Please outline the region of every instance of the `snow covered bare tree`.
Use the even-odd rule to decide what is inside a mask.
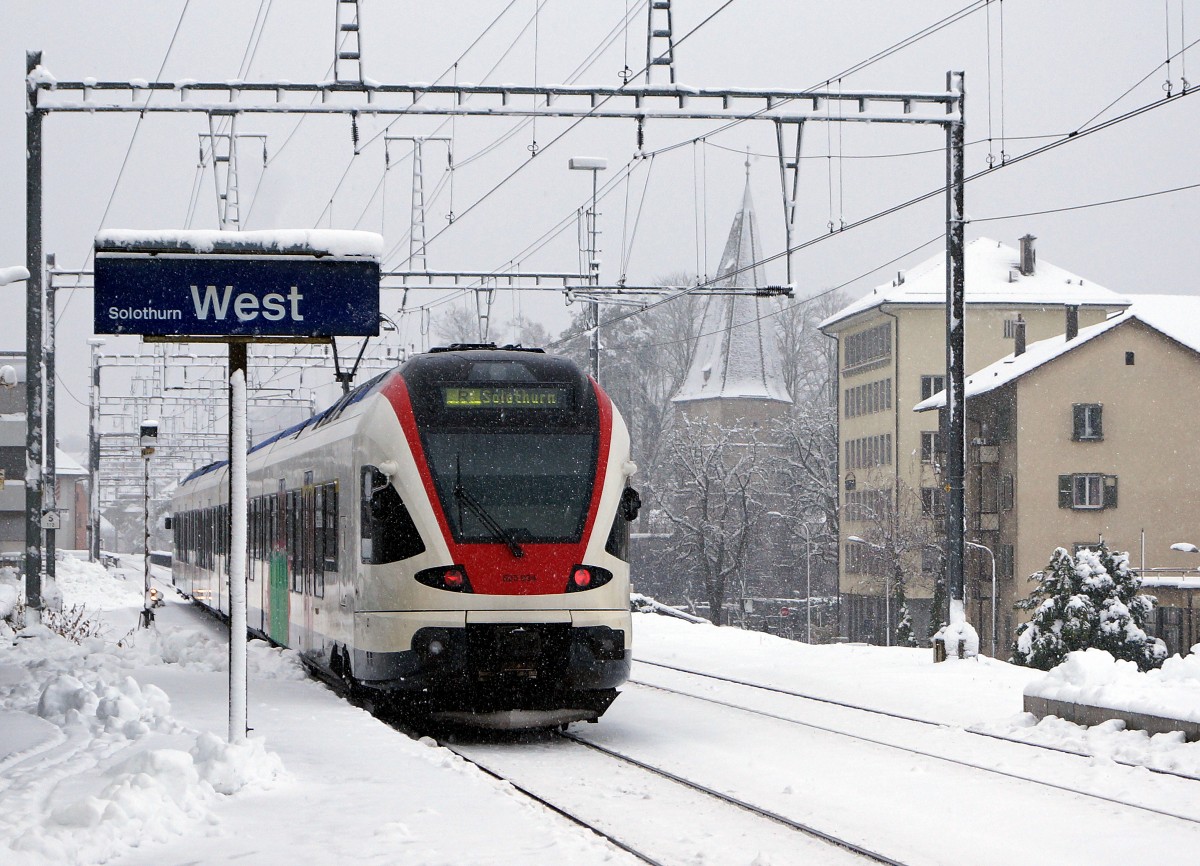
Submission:
[[[1150,637],[1144,629],[1154,603],[1153,597],[1140,594],[1141,580],[1129,567],[1127,553],[1112,553],[1102,541],[1096,549],[1083,549],[1073,556],[1063,548],[1056,549],[1046,569],[1032,577],[1038,581],[1029,598],[1016,603],[1018,609],[1034,611],[1031,619],[1018,627],[1013,650],[1013,662],[1047,671],[1060,663],[1068,652],[1093,648],[1105,650],[1115,658],[1135,662],[1142,671],[1158,667],[1166,657],[1166,646],[1161,640]]]
[[[691,577],[692,592],[708,603],[709,617],[716,625],[722,623],[722,611],[731,589],[736,589],[744,577],[742,572],[760,523],[768,509],[765,503],[767,480],[760,454],[761,446],[750,426],[723,426],[680,415],[666,439],[664,463],[669,467],[664,476],[659,505],[672,530],[664,545],[670,560]]]

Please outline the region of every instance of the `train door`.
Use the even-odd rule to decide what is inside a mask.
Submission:
[[[289,602],[285,528],[286,524],[286,497],[284,480],[280,478],[278,493],[267,498],[269,545],[267,553],[268,563],[268,583],[269,635],[274,642],[283,645],[288,645],[289,614]]]
[[[301,496],[300,547],[299,554],[302,590],[303,620],[303,631],[300,646],[301,652],[310,653],[315,649],[314,623],[315,555],[315,491],[312,471],[305,471]]]

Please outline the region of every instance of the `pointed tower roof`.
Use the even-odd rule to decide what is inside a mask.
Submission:
[[[746,295],[710,295],[705,305],[695,354],[684,383],[672,400],[678,402],[725,399],[749,399],[792,403],[784,385],[772,314],[780,308],[777,300]],[[734,218],[714,285],[718,288],[752,288],[766,285],[762,269],[759,239],[750,189],[749,164],[747,159],[747,179],[741,208]]]

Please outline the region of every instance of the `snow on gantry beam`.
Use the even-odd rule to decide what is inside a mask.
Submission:
[[[5,286],[11,283],[29,280],[30,275],[29,271],[22,266],[0,268],[0,286]]]
[[[814,90],[798,91],[768,88],[702,89],[680,85],[633,87],[547,86],[354,82],[204,82],[185,80],[176,82],[118,81],[58,81],[51,76],[30,74],[29,86],[36,94],[37,110],[49,112],[136,112],[275,113],[333,114],[352,112],[383,115],[600,117],[646,119],[764,119],[792,121],[885,122],[947,125],[959,120],[961,94],[956,91],[906,92]],[[513,98],[531,96],[531,105],[517,105]],[[173,94],[177,99],[151,99],[152,94]],[[837,112],[828,111],[830,103],[844,106]],[[793,113],[798,106],[808,113]]]
[[[377,233],[365,231],[290,229],[251,231],[191,230],[139,230],[112,229],[99,231],[95,239],[96,252],[161,252],[202,254],[223,253],[235,254],[294,255],[365,259],[378,262],[383,256],[383,237]]]

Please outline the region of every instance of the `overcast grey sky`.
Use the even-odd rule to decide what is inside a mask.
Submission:
[[[1023,152],[1091,123],[1161,99],[1169,76],[1163,60],[1200,35],[1200,0],[1141,2],[1110,0],[1009,0],[984,4],[945,28],[830,86],[899,91],[941,91],[950,68],[967,71],[968,173],[985,167],[988,156]],[[58,79],[161,79],[321,81],[331,75],[334,0],[154,0],[102,3],[60,0],[4,0],[5,26],[0,32],[0,266],[24,263],[24,50],[42,49],[46,66]],[[573,270],[579,265],[574,223],[535,253],[527,248],[583,204],[591,187],[587,175],[566,170],[571,155],[606,156],[612,178],[635,154],[635,126],[629,121],[588,121],[555,141],[570,122],[541,119],[535,128],[513,119],[404,118],[392,125],[391,134],[453,134],[458,171],[428,208],[430,268],[492,270],[518,258],[522,269]],[[626,63],[639,70],[645,56],[645,10],[639,0],[543,0],[506,0],[363,0],[365,74],[381,82],[433,81],[462,60],[442,81],[562,84],[610,33],[616,36],[576,83],[613,86]],[[84,265],[97,228],[178,228],[217,226],[211,168],[198,175],[198,134],[207,130],[202,116],[59,115],[46,120],[45,245],[65,268]],[[746,123],[647,160],[601,204],[603,280],[639,283],[681,271],[712,270],[742,191],[746,147],[752,152],[750,174],[767,256],[783,250],[783,227],[773,125]],[[799,2],[788,0],[675,0],[675,32],[681,36],[721,9],[676,51],[680,82],[697,87],[811,88],[971,4],[966,0]],[[387,176],[381,139],[353,153],[349,119],[251,116],[238,131],[268,135],[266,172],[256,145],[246,146],[242,184],[246,229],[326,226],[384,231],[386,248],[407,249],[411,169],[402,146],[394,144]],[[1200,127],[1200,99],[1189,96],[976,181],[967,190],[968,215],[981,219],[1072,206],[1200,183],[1194,153]],[[1011,243],[1029,231],[1039,237],[1039,255],[1115,291],[1195,293],[1200,189],[1130,203],[970,225],[967,237],[990,236]],[[853,222],[944,182],[943,134],[935,127],[811,123],[806,133],[797,241],[822,235],[830,223]],[[798,297],[850,281],[849,293],[860,293],[938,251],[945,208],[940,198],[815,245],[795,256]],[[60,324],[63,415],[81,423],[91,292],[74,293]],[[530,314],[557,332],[571,315],[559,295],[500,294],[495,320]],[[719,122],[661,121],[646,126],[647,152],[708,135]],[[0,319],[0,347],[24,347],[20,291]],[[1193,49],[1171,61],[1172,91],[1189,75],[1200,83],[1200,56]],[[426,168],[429,191],[444,177],[445,158],[430,150]],[[382,132],[385,122],[362,118],[362,141]],[[467,214],[472,205],[522,164],[522,170]],[[400,293],[387,293],[383,312],[395,315]],[[934,242],[895,264],[882,265],[930,240]],[[769,280],[784,280],[779,262],[768,266]],[[627,9],[636,12],[627,32],[618,26]],[[632,227],[649,176],[638,232]],[[463,57],[464,52],[499,15],[499,22]],[[446,229],[448,210],[465,215]]]

